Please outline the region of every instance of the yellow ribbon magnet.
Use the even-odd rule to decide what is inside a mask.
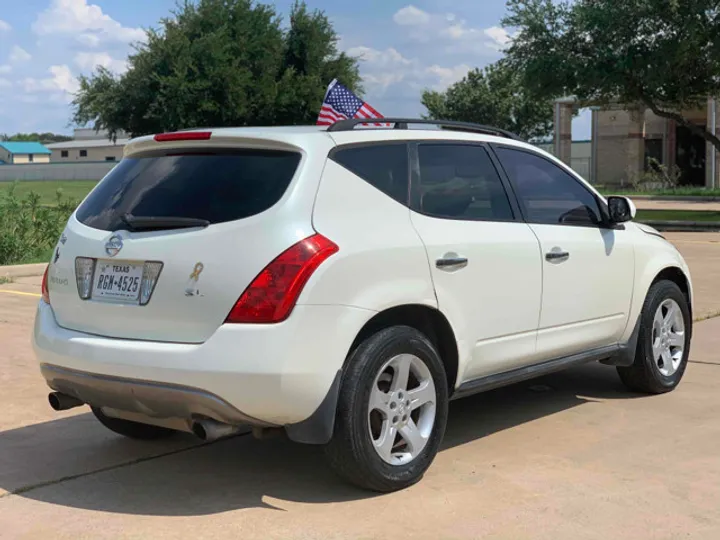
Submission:
[[[199,263],[196,263],[192,273],[191,272],[190,279],[197,281],[204,268],[204,266],[201,262],[197,262]]]

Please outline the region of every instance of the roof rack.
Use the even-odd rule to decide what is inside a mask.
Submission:
[[[327,132],[339,132],[352,131],[357,125],[379,124],[395,124],[393,129],[409,129],[408,124],[435,125],[443,129],[450,130],[465,131],[502,137],[520,141],[524,141],[519,136],[511,132],[495,127],[466,122],[455,121],[420,119],[398,118],[364,119],[353,118],[339,121],[329,126]]]

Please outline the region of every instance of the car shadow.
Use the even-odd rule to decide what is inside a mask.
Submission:
[[[207,444],[198,444],[192,436],[181,434],[167,442],[141,442],[128,440],[107,431],[88,413],[0,433],[0,489],[30,499],[63,506],[124,514],[164,516],[185,516],[208,515],[246,508],[275,508],[272,499],[309,503],[343,502],[377,496],[348,485],[337,478],[324,463],[322,448],[291,443],[283,438],[259,441],[244,435]],[[597,365],[589,365],[453,402],[442,451],[593,401],[635,397],[623,389],[613,369]]]

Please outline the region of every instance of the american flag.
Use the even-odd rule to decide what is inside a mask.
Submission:
[[[367,119],[383,118],[383,115],[368,104],[359,98],[345,86],[339,83],[336,79],[331,82],[326,93],[316,125],[331,125],[338,121],[352,118]],[[376,123],[375,126],[387,125]]]

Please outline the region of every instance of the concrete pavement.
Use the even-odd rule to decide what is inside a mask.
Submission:
[[[673,243],[685,258],[690,268],[694,291],[695,317],[699,318],[720,315],[720,233],[665,233],[666,238]]]
[[[0,418],[0,538],[204,538],[281,539],[390,538],[452,539],[467,538],[519,539],[657,539],[686,538],[714,540],[720,537],[720,420],[720,317],[696,325],[689,369],[681,386],[671,394],[649,397],[626,393],[612,368],[594,364],[453,403],[444,447],[422,483],[404,492],[382,496],[359,491],[338,481],[324,464],[321,449],[293,444],[284,440],[256,441],[245,435],[203,446],[184,434],[169,442],[140,443],[108,433],[84,408],[55,414],[46,403],[46,392],[28,343],[40,278],[20,278],[0,290],[20,292],[0,294],[0,370],[2,414]],[[720,267],[720,236],[688,234],[671,237],[691,263],[699,304],[705,311],[720,310],[717,280]]]

